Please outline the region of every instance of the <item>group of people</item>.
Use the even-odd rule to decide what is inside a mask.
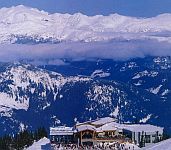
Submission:
[[[124,144],[117,143],[114,143],[110,144],[100,144],[91,146],[85,145],[77,146],[79,145],[73,144],[67,144],[63,145],[63,144],[52,145],[52,150],[137,150],[137,147],[135,145],[123,143]]]

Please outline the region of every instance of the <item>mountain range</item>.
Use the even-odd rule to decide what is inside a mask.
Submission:
[[[77,13],[72,15],[68,14],[59,14],[61,13],[50,14],[44,11],[39,10],[34,8],[31,8],[21,5],[9,8],[0,8],[0,43],[28,43],[28,41],[31,43],[44,43],[48,42],[53,43],[57,43],[63,41],[82,41],[86,42],[99,41],[106,41],[114,39],[118,39],[120,40],[124,39],[128,40],[137,39],[151,39],[161,41],[170,41],[171,29],[171,24],[170,26],[171,18],[171,14],[162,14],[152,18],[139,18],[124,16],[117,14],[112,14],[108,16],[96,15],[98,16],[87,16],[81,13]]]
[[[36,9],[20,5],[15,7],[0,9],[0,46],[1,48],[0,55],[3,60],[3,53],[8,52],[8,57],[10,57],[12,52],[7,50],[4,45],[10,45],[14,51],[18,50],[14,58],[20,57],[19,47],[28,48],[30,45],[35,48],[31,51],[22,51],[22,55],[26,55],[31,56],[29,59],[20,59],[16,61],[4,62],[0,62],[0,134],[8,134],[16,133],[26,128],[33,130],[43,125],[48,130],[50,126],[63,125],[71,126],[77,122],[80,122],[107,116],[116,117],[120,123],[148,123],[164,127],[168,133],[171,133],[171,120],[169,119],[171,115],[171,58],[170,53],[163,54],[162,48],[160,53],[154,55],[141,55],[140,50],[146,47],[151,48],[151,45],[143,45],[140,49],[137,44],[138,53],[142,57],[129,57],[126,59],[112,59],[113,56],[117,56],[120,50],[115,43],[120,42],[120,46],[127,42],[125,49],[132,47],[132,41],[145,40],[152,40],[156,42],[164,42],[169,43],[171,38],[171,14],[164,14],[151,18],[139,18],[124,16],[117,14],[112,14],[108,16],[96,15],[98,16],[87,16],[80,13],[74,14],[60,14],[58,13],[52,14]],[[57,55],[54,50],[59,51],[65,45],[74,44],[74,48],[68,50],[64,57],[57,57],[58,64],[49,63],[41,64],[39,63],[35,65],[33,61],[40,61],[35,59],[43,52],[44,45],[42,43],[48,44],[49,48],[53,47],[53,51],[50,50],[46,53],[47,57],[42,61],[47,61],[56,62],[55,58],[50,58],[50,56]],[[103,52],[101,56],[110,51],[109,56],[112,55],[111,59],[105,57],[97,58],[94,54]],[[82,59],[74,59],[68,56],[73,52],[76,58],[79,53],[87,58]],[[89,55],[84,51],[78,50],[85,46],[88,47],[89,51],[92,55],[92,58],[88,58]],[[99,52],[98,49],[103,46],[98,43],[105,43],[106,47]],[[94,43],[99,45],[94,49],[97,51],[90,51],[95,46]],[[125,51],[121,52],[126,56],[130,53]],[[170,52],[170,45],[167,45],[168,52]],[[52,45],[60,45],[58,49]],[[117,47],[114,51],[110,50],[115,46]],[[37,56],[32,59],[30,58],[35,54]],[[35,53],[37,49],[39,49],[39,53]],[[159,49],[163,47],[156,45]]]
[[[81,61],[68,61],[69,65],[61,66],[51,66],[51,65],[35,67],[31,65],[20,63],[1,63],[0,83],[0,99],[1,103],[0,107],[1,121],[1,133],[13,133],[24,128],[35,129],[39,126],[43,125],[48,129],[49,126],[62,125],[72,125],[76,122],[79,122],[94,119],[98,117],[111,116],[117,118],[119,122],[130,123],[149,123],[164,126],[170,133],[170,120],[168,119],[170,115],[170,104],[171,90],[170,81],[171,57],[149,57],[147,58],[130,60],[123,62],[119,62],[111,60]]]

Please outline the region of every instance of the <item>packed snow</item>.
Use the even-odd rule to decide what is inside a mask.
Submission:
[[[38,142],[34,142],[33,145],[26,149],[27,150],[51,150],[50,140],[44,137],[45,138],[40,139]]]
[[[170,150],[171,148],[171,139],[167,139],[169,140],[162,141],[153,145],[147,146],[149,147],[142,148],[142,150]]]

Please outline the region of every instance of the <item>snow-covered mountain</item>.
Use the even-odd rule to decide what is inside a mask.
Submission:
[[[146,57],[144,58],[137,58],[129,60],[124,61],[104,60],[100,59],[95,61],[89,61],[85,60],[79,61],[74,61],[68,60],[66,65],[62,66],[58,66],[52,65],[43,66],[41,67],[50,70],[59,72],[67,76],[73,76],[82,75],[90,77],[94,80],[107,81],[116,81],[120,83],[129,86],[125,89],[133,87],[141,91],[141,95],[151,94],[156,97],[154,98],[160,100],[155,104],[161,104],[160,109],[165,109],[161,112],[160,110],[156,110],[159,114],[153,118],[153,114],[148,113],[141,119],[137,119],[138,121],[144,123],[155,123],[154,120],[158,118],[160,121],[159,125],[165,127],[170,130],[169,126],[162,124],[171,121],[166,117],[170,116],[170,111],[171,105],[170,101],[171,95],[171,67],[171,57]],[[152,106],[150,110],[158,108]],[[129,99],[133,100],[134,96]],[[118,112],[116,108],[114,112]],[[130,90],[125,93],[130,93]],[[149,100],[151,101],[152,96]]]
[[[63,55],[70,58],[59,58],[57,53],[51,53],[55,55],[52,59],[48,56],[43,58],[53,62],[57,55],[60,65],[45,65],[37,67],[23,63],[30,60],[22,60],[22,63],[0,63],[0,133],[4,134],[16,132],[25,128],[34,129],[40,126],[44,126],[47,128],[52,125],[61,124],[73,125],[76,121],[84,121],[97,118],[97,117],[114,116],[121,122],[130,122],[151,123],[166,127],[167,130],[171,132],[171,122],[168,118],[171,114],[171,103],[169,100],[171,97],[171,57],[146,57],[146,55],[139,55],[146,58],[137,58],[128,60],[116,61],[109,59],[95,59],[97,56],[92,60],[72,60],[67,53]],[[15,7],[0,9],[0,42],[3,50],[3,43],[21,43],[16,46],[25,43],[55,43],[64,42],[66,45],[76,40],[75,44],[82,42],[108,41],[113,40],[119,41],[126,40],[125,42],[132,40],[150,39],[171,42],[171,14],[165,14],[150,18],[138,18],[123,16],[116,14],[112,14],[108,16],[88,16],[78,13],[73,15],[67,14],[49,14],[46,12],[20,5]],[[36,59],[38,55],[42,53],[43,46],[35,49],[40,49],[40,53],[37,53],[36,57],[28,52],[26,53],[32,55],[27,59]],[[10,44],[11,48],[18,49],[14,45]],[[82,45],[74,48],[79,50]],[[110,47],[105,47],[109,49],[115,45],[115,43]],[[16,53],[14,57],[15,58],[20,54]],[[83,43],[89,47],[89,43]],[[114,50],[112,54],[117,55]],[[95,53],[95,51],[90,51],[90,53]],[[13,52],[7,50],[7,53]],[[106,42],[107,45],[111,42]]]
[[[0,43],[24,43],[27,41],[39,43],[42,42],[50,42],[54,43],[62,41],[86,41],[84,42],[118,39],[124,39],[128,40],[133,39],[156,39],[162,41],[166,41],[170,40],[171,30],[171,14],[164,14],[151,18],[139,18],[123,16],[116,14],[112,14],[108,16],[96,15],[98,16],[87,16],[80,13],[77,13],[73,15],[67,14],[61,14],[57,13],[53,14],[48,14],[47,12],[41,11],[37,9],[26,7],[22,5],[17,6],[9,8],[4,8],[0,9]]]
[[[166,127],[167,131],[170,131],[170,120],[165,118],[171,115],[169,98],[170,96],[170,81],[168,69],[161,70],[163,69],[158,68],[158,73],[148,73],[155,69],[150,67],[155,65],[156,60],[158,59],[157,64],[159,63],[159,58],[155,58],[148,62],[144,60],[130,60],[130,62],[115,62],[111,60],[99,60],[96,62],[89,61],[85,62],[70,62],[70,65],[62,66],[43,66],[46,70],[39,67],[35,67],[31,65],[26,65],[22,63],[0,63],[1,68],[0,73],[0,121],[1,123],[0,128],[1,134],[16,132],[24,128],[35,129],[40,126],[44,126],[48,129],[51,126],[61,124],[73,125],[77,121],[85,121],[99,117],[112,116],[117,118],[121,122],[129,122],[150,123]],[[161,84],[163,85],[159,90],[160,92],[155,93],[149,90]],[[142,87],[138,85],[134,84],[135,77],[139,77],[141,81]],[[156,77],[162,80],[155,81],[153,85],[152,80]],[[141,74],[142,70],[149,70],[145,74]],[[138,68],[142,61],[147,63]],[[168,93],[162,95],[162,93],[168,88]],[[167,76],[163,76],[166,72],[168,72]],[[165,84],[161,83],[165,78]],[[163,67],[161,63],[158,67]],[[147,78],[141,78],[145,75]],[[48,70],[55,70],[53,71],[46,71]],[[161,60],[165,58],[160,58]]]
[[[62,99],[62,95],[59,92],[66,83],[74,84],[76,82],[85,82],[91,79],[84,77],[72,77],[66,78],[59,74],[54,72],[49,72],[45,70],[39,69],[29,65],[23,65],[19,63],[10,64],[6,63],[1,63],[0,82],[0,114],[0,118],[1,126],[0,126],[2,133],[7,132],[11,133],[24,128],[28,126],[29,128],[34,126],[33,122],[34,122],[37,127],[35,118],[40,117],[40,121],[42,119],[42,122],[45,118],[50,120],[52,116],[45,114],[47,115],[44,119],[40,116],[44,114],[42,112],[50,107],[52,103],[58,99]],[[26,124],[24,123],[27,119],[31,124]],[[55,110],[52,110],[52,114],[55,113]],[[51,121],[47,124],[52,123]],[[33,121],[32,123],[29,121]]]

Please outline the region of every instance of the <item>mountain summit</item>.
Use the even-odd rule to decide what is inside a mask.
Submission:
[[[0,43],[16,43],[24,39],[31,40],[48,42],[47,41],[55,42],[64,41],[83,41],[87,42],[94,41],[110,40],[114,38],[124,38],[129,39],[130,37],[135,38],[140,37],[144,38],[144,36],[153,38],[154,33],[158,33],[167,31],[171,31],[171,14],[164,14],[151,18],[139,18],[124,16],[117,14],[112,14],[108,16],[96,15],[98,16],[88,16],[78,13],[72,15],[68,14],[59,14],[61,13],[50,14],[44,11],[41,11],[37,9],[19,5],[19,6],[8,8],[4,8],[0,9]],[[160,38],[157,35],[155,38]],[[129,36],[125,36],[128,34],[129,32]],[[162,34],[162,38],[164,37]]]

